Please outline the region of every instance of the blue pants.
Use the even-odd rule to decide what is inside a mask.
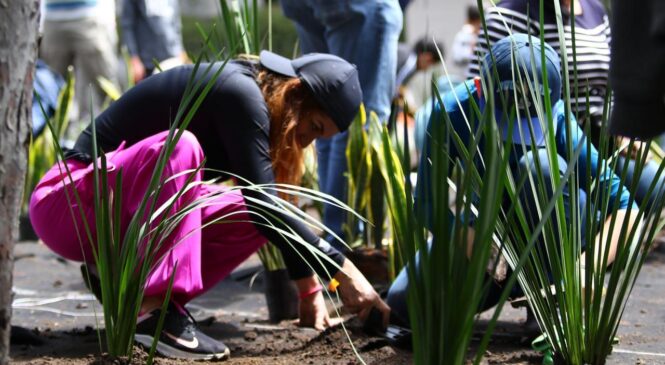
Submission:
[[[659,196],[659,192],[665,183],[665,173],[661,174],[657,184],[651,194],[647,199],[646,195],[650,186],[656,177],[659,166],[655,161],[649,161],[643,168],[634,192],[636,201],[639,205],[645,200],[648,200],[648,205],[653,206],[658,200],[663,198]],[[632,181],[636,178],[635,165],[635,160],[626,158],[620,156],[614,172],[619,176],[621,176],[625,163],[628,162],[625,185],[629,189],[632,185]]]
[[[402,26],[402,13],[397,0],[280,0],[285,15],[295,22],[303,53],[317,52],[334,54],[356,65],[363,94],[363,102],[368,112],[374,111],[381,121],[386,121],[389,115],[391,99],[394,88],[397,58],[397,45]],[[346,203],[347,178],[345,175],[347,170],[346,155],[347,133],[342,133],[328,139],[320,139],[316,141],[320,190]],[[326,205],[323,214],[323,223],[342,238],[342,224],[347,220],[344,210]],[[339,249],[341,244],[329,237],[325,238]]]
[[[404,326],[408,325],[407,295],[408,285],[408,275],[406,269],[402,269],[388,291],[386,302],[391,308],[391,316],[396,323]],[[545,150],[540,149],[528,153],[521,157],[512,168],[513,176],[517,182],[523,174],[530,171],[534,178],[534,182],[538,184],[535,169],[534,156],[539,159],[541,172],[547,188],[548,197],[554,196],[551,188],[552,175]],[[537,212],[536,200],[533,195],[531,182],[527,179],[520,193],[520,200],[530,225],[533,229],[538,223],[541,218]],[[491,281],[484,300],[476,310],[480,312],[493,307],[498,301],[503,290],[503,283],[497,283],[487,274],[485,279]],[[570,191],[564,187],[563,194],[567,221],[570,221]],[[583,213],[587,200],[585,191],[579,190],[579,212]],[[567,168],[567,162],[559,156],[558,161],[561,177]],[[522,295],[521,289],[517,287],[512,290],[511,296],[516,297]],[[543,250],[545,246],[541,238],[536,244],[538,250]],[[415,266],[419,265],[419,255],[416,256]],[[586,223],[582,213],[582,230]],[[553,214],[551,219],[557,219]]]

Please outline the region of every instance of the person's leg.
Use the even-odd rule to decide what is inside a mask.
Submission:
[[[522,207],[525,211],[526,217],[531,231],[544,219],[550,220],[554,230],[560,230],[560,223],[554,210],[547,216],[543,216],[545,207],[554,196],[553,174],[557,172],[562,180],[568,167],[566,160],[557,155],[558,172],[551,166],[545,149],[539,149],[527,153],[520,159],[517,168],[513,170],[515,181],[519,181],[525,174],[531,174],[531,179],[527,179],[522,189],[519,193],[519,199]],[[578,229],[582,232],[581,239],[585,239],[584,232],[586,228],[587,218],[586,208],[588,199],[585,191],[581,189],[576,191],[577,198],[572,198],[571,181],[562,190],[565,218],[565,224],[570,228],[575,220],[579,220]],[[550,262],[557,258],[545,256],[556,254],[547,248],[542,231],[535,246],[536,250],[532,251],[538,262],[545,263]],[[538,158],[540,170],[538,170],[535,162]],[[591,219],[596,219],[596,214],[593,210]],[[580,243],[580,249],[584,249],[585,242]],[[547,268],[551,279],[551,269]],[[542,196],[543,190],[546,195]],[[530,236],[524,239],[529,240]]]
[[[184,307],[175,301],[179,298],[189,298],[202,290],[201,262],[202,256],[201,247],[202,209],[195,209],[183,217],[180,222],[174,222],[175,227],[155,251],[156,262],[147,279],[141,311],[137,324],[135,340],[148,348],[153,341],[161,311],[160,307],[168,288],[170,279],[174,275],[172,291],[174,298],[166,310],[164,324],[159,340],[158,353],[170,357],[199,360],[222,359],[228,356],[229,350],[224,344],[202,333],[186,313]],[[33,219],[44,241],[57,252],[71,259],[85,259],[89,264],[93,263],[90,253],[92,249],[91,242],[85,239],[78,243],[74,222],[81,226],[77,206],[72,207],[75,214],[52,214],[54,210],[68,212],[70,206],[65,196],[62,175],[55,167],[40,183],[31,200],[31,209],[36,213]],[[149,183],[158,158],[164,146],[168,132],[163,132],[140,141],[125,150],[122,145],[114,151],[106,154],[109,168],[109,181],[114,181],[117,171],[122,171],[124,177],[121,189],[109,186],[115,197],[122,200],[120,216],[121,235],[126,234],[128,225],[148,190]],[[160,193],[156,198],[154,206],[158,209],[186,187],[189,174],[183,172],[197,168],[203,162],[203,152],[196,138],[190,132],[185,132],[177,143],[164,168]],[[94,189],[92,165],[74,161],[67,161],[73,168],[73,185],[80,194],[84,212],[89,222],[94,222],[94,214],[92,196]],[[173,201],[172,208],[164,212],[166,217],[173,218],[175,212],[188,205],[207,191],[196,185]],[[45,228],[56,216],[59,220],[57,228]],[[202,179],[202,172],[198,171],[193,179],[194,184]],[[95,228],[93,224],[92,229],[92,242],[95,242]],[[147,241],[143,240],[139,246],[144,248]],[[157,222],[152,221],[149,226],[154,228]],[[161,220],[165,216],[161,215],[155,219]],[[77,253],[77,248],[86,253]],[[66,187],[71,191],[72,183]]]
[[[90,242],[85,235],[84,224],[73,194],[72,184],[67,184],[68,199],[63,182],[69,180],[56,164],[41,180],[32,196],[30,205],[31,219],[38,235],[55,252],[69,259],[94,263]],[[152,272],[146,284],[145,296],[164,296],[174,265],[178,261],[178,269],[173,288],[174,295],[183,295],[201,290],[202,284],[200,264],[201,220],[201,210],[195,210],[184,218],[165,241],[157,255],[164,258]],[[121,233],[124,234],[146,191],[159,154],[164,144],[167,132],[163,132],[145,139],[125,149],[121,147],[107,154],[108,164],[108,181],[114,181],[116,175],[121,169],[124,177],[122,188],[115,196],[122,196]],[[176,174],[198,167],[204,156],[195,136],[185,131],[164,168],[163,178],[171,178],[163,187],[157,201],[157,207],[185,187],[187,175],[173,178]],[[94,243],[96,234],[94,219],[93,197],[94,187],[92,165],[76,161],[66,161],[71,169],[73,184],[80,197],[84,214],[90,228]],[[177,199],[171,212],[183,207],[198,196],[199,188],[193,188]],[[199,173],[195,180],[202,179]],[[111,183],[109,187],[113,192],[114,187]],[[57,211],[65,214],[52,214]]]
[[[553,181],[553,168],[549,162],[546,150],[541,148],[534,151],[527,152],[519,161],[516,167],[512,170],[515,181],[518,182],[523,178],[524,174],[531,174],[531,179],[527,178],[519,194],[521,203],[531,227],[535,228],[543,217],[543,210],[554,194]],[[567,225],[572,222],[573,216],[573,208],[576,208],[583,226],[585,223],[585,215],[586,193],[581,189],[577,191],[578,201],[572,201],[571,191],[569,188],[570,184],[566,184],[562,192]],[[559,177],[563,179],[565,172],[568,168],[566,160],[561,156],[557,156],[558,170]],[[554,227],[558,225],[556,216],[553,212],[551,216]],[[535,158],[538,158],[539,166],[536,165]],[[539,246],[544,244],[541,238]]]
[[[385,122],[390,112],[390,105],[395,76],[398,39],[402,24],[402,14],[397,1],[371,0],[356,0],[341,2],[333,2],[325,0],[312,0],[313,15],[325,28],[324,35],[328,49],[331,53],[341,57],[357,66],[363,95],[363,101],[368,112],[375,112],[381,121]],[[347,183],[346,145],[349,136],[345,133],[332,138],[330,149],[327,155],[327,172],[323,183],[329,190],[323,191],[346,203]],[[324,224],[341,237],[343,224],[346,220],[346,212],[338,207],[325,206],[324,211]],[[325,239],[338,248],[346,249],[329,236]]]
[[[303,54],[315,52],[322,53],[330,53],[325,38],[325,27],[315,18],[312,1],[296,0],[282,0],[280,2],[284,15],[293,21],[295,24],[299,42],[299,46]]]
[[[656,178],[659,166],[658,164],[653,161],[649,161],[644,165],[640,176],[636,176],[636,164],[635,160],[619,156],[615,169],[615,173],[620,177],[623,172],[624,167],[627,162],[626,173],[626,177],[625,186],[630,189],[635,179],[638,178],[637,187],[634,192],[636,202],[639,204],[647,200],[649,207],[653,206],[658,200],[664,198],[658,194],[665,184],[665,173],[660,175],[651,195],[647,198],[648,192],[651,185]]]
[[[43,37],[40,43],[39,56],[48,66],[56,72],[64,77],[66,74],[68,66],[73,64],[74,60],[74,43],[69,35],[68,24],[71,22],[63,22],[45,21],[44,26]]]
[[[188,301],[210,289],[268,241],[262,236],[256,228],[248,211],[241,191],[218,185],[203,185],[202,190],[206,196],[214,197],[214,200],[201,209],[204,228],[202,230],[201,269],[203,284],[201,289],[176,298],[177,302],[184,305]]]
[[[393,282],[390,287],[385,301],[391,309],[391,323],[403,327],[410,327],[409,320],[407,292],[409,288],[409,279],[407,269],[408,268],[404,267]],[[486,274],[484,279],[489,285],[484,297],[477,310],[478,313],[486,310],[496,305],[499,300],[504,287],[490,276]],[[416,259],[416,273],[419,269],[420,257],[418,253]]]
[[[144,293],[146,297],[156,296],[162,299],[166,292],[177,263],[177,270],[173,283],[172,292],[174,297],[185,296],[189,293],[198,291],[203,285],[201,273],[201,228],[202,224],[201,209],[196,209],[185,216],[178,222],[172,232],[164,240],[155,257],[158,262],[147,279]],[[146,192],[158,157],[166,142],[167,132],[163,132],[136,143],[127,149],[128,153],[121,154],[116,158],[110,158],[123,172],[123,227],[129,224]],[[203,160],[203,151],[198,141],[194,135],[187,131],[182,134],[165,166],[162,177],[164,182],[156,202],[156,207],[160,207],[186,187],[189,174],[182,173],[199,167]],[[167,215],[170,219],[173,214],[191,203],[201,195],[200,185],[190,189],[176,199]],[[198,171],[192,182],[196,183],[202,179],[202,172]],[[152,222],[150,226],[156,226],[158,222]]]
[[[324,193],[344,201],[345,181],[336,175],[346,170],[346,161],[345,157],[347,134],[343,133],[330,138],[318,138],[315,145],[317,152],[317,166],[319,190]],[[281,2],[284,14],[295,22],[301,49],[303,54],[314,52],[332,53],[328,46],[326,39],[327,30],[316,15],[319,11],[316,7],[320,5],[315,1],[285,0]],[[323,208],[322,222],[338,236],[344,239],[342,228],[345,218],[343,210],[326,204]],[[325,234],[324,238],[336,248],[342,251],[347,249],[330,234]]]
[[[375,112],[380,120],[385,123],[390,113],[390,106],[394,88],[397,58],[397,45],[402,26],[402,12],[397,1],[391,0],[352,0],[344,2],[331,2],[327,0],[315,0],[315,15],[324,25],[326,29],[325,36],[330,52],[341,57],[357,66],[365,107],[368,113]]]
[[[89,241],[86,236],[83,220],[88,221],[94,238],[95,232],[94,221],[93,198],[92,165],[74,160],[67,160],[63,163],[59,161],[45,174],[35,188],[30,199],[29,216],[34,230],[47,247],[59,255],[70,260],[92,262],[93,257]],[[75,191],[78,195],[81,202],[80,208],[76,202]],[[67,169],[72,177],[71,181],[67,176]],[[83,211],[84,218],[82,218],[79,209]]]
[[[324,141],[323,145],[319,151],[319,163],[323,163],[319,171],[326,169],[324,173],[325,180],[322,180],[322,187],[321,191],[334,197],[343,202],[347,201],[348,179],[345,175],[347,170],[346,151],[348,136],[348,132],[345,131],[332,137],[328,140]],[[343,232],[343,225],[346,221],[346,213],[344,209],[329,204],[325,204],[323,210],[323,223],[327,227],[339,237],[345,239]],[[340,251],[344,252],[348,249],[330,234],[326,234],[324,239]],[[317,141],[317,148],[319,143],[321,139]],[[328,153],[321,153],[322,150]]]
[[[106,26],[98,18],[80,20],[73,31],[76,55],[75,63],[77,73],[84,82],[79,89],[83,92],[77,99],[80,104],[80,116],[83,126],[88,124],[91,116],[95,116],[101,112],[101,108],[107,97],[98,82],[98,77],[102,77],[116,85],[116,58],[111,39],[109,38]],[[91,91],[93,96],[92,109],[90,103]],[[75,128],[72,132],[76,132]]]

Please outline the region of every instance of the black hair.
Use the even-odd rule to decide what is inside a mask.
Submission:
[[[441,56],[445,56],[444,48],[443,44],[437,41],[430,39],[426,38],[422,38],[415,44],[414,49],[415,53],[418,54],[427,53],[431,53],[437,62],[442,62],[442,57],[439,56],[439,52],[441,52]]]
[[[472,4],[468,5],[466,11],[467,17],[467,21],[469,22],[476,21],[480,20],[480,13],[478,7],[475,5],[470,5]]]

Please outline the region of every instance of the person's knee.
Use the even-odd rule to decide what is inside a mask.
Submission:
[[[402,11],[397,2],[388,1],[378,4],[379,8],[377,12],[377,16],[375,19],[385,30],[388,33],[395,33],[399,34],[402,29],[403,21],[403,15]]]
[[[203,150],[198,140],[194,134],[185,130],[176,143],[173,151],[172,158],[178,159],[180,161],[190,161],[193,168],[197,167],[203,161]]]
[[[528,173],[534,181],[538,182],[542,181],[548,183],[548,186],[551,186],[554,170],[561,175],[561,171],[565,171],[567,167],[566,161],[562,157],[557,155],[557,164],[556,169],[550,163],[547,151],[543,149],[539,149],[537,152],[531,151],[528,152],[518,160],[518,167],[521,174]]]

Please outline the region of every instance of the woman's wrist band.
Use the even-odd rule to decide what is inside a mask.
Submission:
[[[311,289],[299,293],[299,299],[302,300],[319,292],[323,290],[323,287],[319,284],[317,284],[317,286],[310,288]]]
[[[329,283],[328,288],[329,291],[333,293],[335,293],[337,289],[337,287],[341,284],[334,278],[332,278]]]

